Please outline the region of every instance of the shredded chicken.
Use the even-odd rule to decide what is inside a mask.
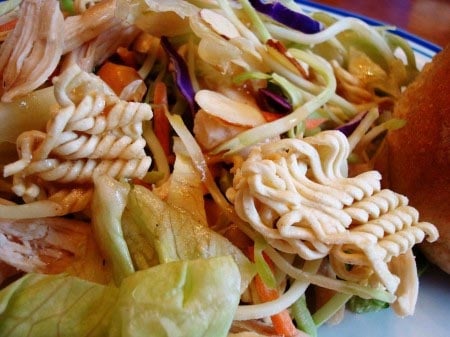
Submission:
[[[49,218],[45,219],[32,219],[22,220],[0,219],[0,260],[5,263],[18,269],[27,272],[48,272],[52,270],[59,269],[64,265],[67,264],[76,256],[82,255],[84,251],[83,247],[86,243],[87,238],[90,233],[90,229],[88,225],[83,222],[61,218]],[[60,267],[56,268],[52,263],[59,262]]]
[[[64,22],[64,46],[63,53],[65,54],[79,47],[85,43],[97,37],[102,32],[108,31],[112,27],[121,22],[120,19],[116,18],[114,14],[115,13],[116,1],[114,0],[105,0],[89,8],[86,11],[79,15],[67,17]]]
[[[20,96],[30,92],[46,82],[54,72],[63,55],[73,52],[66,64],[70,64],[74,61],[87,71],[91,71],[95,65],[99,64],[114,53],[118,46],[128,45],[138,35],[138,30],[115,17],[116,0],[105,0],[98,3],[94,3],[79,15],[64,17],[57,0],[24,0],[19,11],[19,19],[14,30],[8,36],[0,48],[0,94],[2,102],[9,102]]]
[[[14,30],[10,33],[0,49],[0,75],[1,79],[0,92],[2,101],[7,102],[18,96],[25,94],[35,89],[45,82],[57,66],[63,51],[64,32],[60,29],[65,22],[57,0],[25,0],[21,6],[19,19]]]
[[[66,68],[65,65],[75,63],[79,65],[81,69],[90,72],[96,65],[101,64],[121,46],[126,46],[137,37],[140,32],[135,26],[130,26],[114,20],[114,24],[106,30],[102,31],[99,35],[83,44],[72,49],[66,54],[62,68]]]

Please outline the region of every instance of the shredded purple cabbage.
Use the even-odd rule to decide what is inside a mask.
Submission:
[[[285,6],[281,3],[277,1],[271,3],[258,0],[249,0],[252,6],[258,11],[269,16],[274,20],[283,24],[289,27],[307,34],[312,34],[317,33],[321,31],[323,27],[321,23],[304,14],[295,11]]]
[[[267,111],[279,113],[284,114],[292,112],[292,106],[290,102],[286,98],[281,95],[274,92],[266,88],[258,89],[257,101],[260,108]]]
[[[183,58],[181,57],[169,41],[167,37],[162,36],[160,40],[161,41],[161,45],[168,56],[173,65],[175,69],[175,78],[176,84],[179,90],[183,96],[186,100],[190,108],[192,117],[194,116],[197,110],[197,106],[195,100],[195,91],[192,84],[189,73],[187,65]]]
[[[347,137],[348,137],[353,133],[365,116],[366,116],[367,112],[362,112],[358,114],[348,122],[336,128],[336,130],[340,131]]]

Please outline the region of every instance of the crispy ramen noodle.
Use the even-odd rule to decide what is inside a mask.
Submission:
[[[237,214],[264,236],[269,243],[280,251],[297,254],[305,260],[314,260],[328,255],[335,271],[339,277],[356,282],[380,282],[390,293],[396,293],[400,279],[390,271],[389,264],[391,260],[409,251],[413,245],[424,240],[433,241],[437,239],[438,234],[436,229],[432,224],[418,221],[418,212],[408,205],[408,198],[388,190],[380,190],[381,175],[375,171],[369,171],[350,178],[346,176],[346,161],[350,151],[349,144],[345,136],[339,131],[324,131],[317,135],[303,139],[285,139],[255,147],[251,151],[247,159],[235,168],[236,173],[233,183],[233,188],[228,191],[228,196],[233,200]]]
[[[142,121],[152,119],[152,110],[148,104],[122,101],[94,75],[85,73],[78,66],[72,65],[54,81],[55,93],[59,105],[53,117],[48,123],[46,132],[36,131],[25,132],[18,137],[17,143],[20,159],[4,167],[4,176],[13,176],[13,192],[29,201],[43,197],[43,192],[50,193],[49,199],[64,205],[64,209],[68,211],[80,210],[87,206],[92,193],[90,189],[94,178],[103,173],[118,179],[125,178],[142,178],[150,167],[151,159],[144,151],[146,143],[142,136]],[[70,183],[82,186],[76,190],[59,189],[57,183]]]

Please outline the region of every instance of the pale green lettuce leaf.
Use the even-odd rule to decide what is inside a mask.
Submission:
[[[192,336],[215,337],[226,336],[238,306],[240,297],[240,275],[238,267],[230,255],[216,258],[173,262],[160,265],[134,273],[123,280],[119,288],[95,283],[65,274],[51,275],[29,273],[0,291],[0,336],[17,337],[88,337],[166,337],[188,337]]]
[[[195,167],[190,157],[187,153],[182,142],[176,137],[173,142],[175,143],[174,150],[176,156],[173,171],[170,177],[168,189],[167,202],[170,204],[185,210],[191,214],[197,221],[206,226],[208,225],[207,220],[203,196],[204,194],[204,188],[200,173]]]
[[[182,260],[190,260],[200,258],[206,258],[229,255],[233,256],[239,268],[241,275],[241,292],[245,290],[255,273],[253,265],[240,250],[224,237],[195,220],[190,213],[170,205],[162,200],[151,191],[141,186],[134,186],[130,192],[124,215],[130,217],[139,227],[153,249],[157,252],[160,263]]]
[[[118,181],[106,175],[98,176],[94,181],[95,186],[92,204],[92,222],[95,236],[101,250],[107,261],[111,266],[114,280],[116,285],[120,285],[122,279],[134,272],[134,268],[128,247],[123,235],[121,220],[122,214],[125,207],[129,189],[129,185]]]
[[[110,337],[219,337],[227,335],[239,302],[240,294],[240,276],[239,271],[233,259],[228,256],[209,259],[202,259],[187,261],[178,261],[156,266],[147,270],[139,271],[123,280],[120,291],[117,309],[113,315],[111,323]]]
[[[118,296],[118,288],[109,287],[87,281],[71,276],[61,274],[57,275],[28,274],[0,291],[0,336],[16,337],[50,337],[54,336],[77,337],[88,337],[105,336],[108,330],[111,315]]]
[[[127,22],[136,26],[150,34],[156,36],[178,36],[190,32],[188,17],[197,13],[200,9],[186,1],[180,0],[167,0],[163,1],[149,0],[118,0],[117,3],[116,15]]]
[[[123,235],[126,242],[134,265],[137,270],[141,270],[146,269],[159,264],[159,258],[154,246],[147,239],[138,226],[129,215],[126,209],[122,218],[122,225]]]

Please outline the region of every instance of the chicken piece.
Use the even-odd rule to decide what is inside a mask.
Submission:
[[[61,218],[40,218],[36,219],[15,220],[11,219],[0,219],[0,268],[3,264],[1,274],[4,270],[8,273],[8,265],[25,272],[38,272],[52,274],[66,272],[88,279],[103,283],[107,282],[110,276],[108,268],[104,266],[103,259],[93,239],[91,227],[87,223],[76,220]]]
[[[58,0],[24,0],[20,8],[19,19],[14,30],[10,33],[0,48],[0,79],[2,83],[0,87],[0,97],[3,102],[9,102],[18,97],[34,90],[46,82],[54,72],[62,56],[74,51],[74,55],[69,56],[66,64],[72,64],[71,59],[79,62],[83,69],[91,71],[93,67],[103,61],[114,53],[118,46],[130,44],[138,34],[138,29],[123,22],[115,16],[116,0],[104,0],[90,7],[80,14],[64,18]]]
[[[64,46],[63,53],[65,54],[79,47],[85,43],[97,37],[102,32],[107,30],[121,22],[121,20],[115,17],[116,0],[105,0],[93,6],[88,8],[86,11],[79,15],[67,17],[64,22]]]
[[[9,35],[0,48],[0,94],[2,102],[10,102],[16,97],[28,93],[43,84],[49,77],[57,66],[63,51],[64,32],[61,28],[65,22],[57,0],[25,0],[21,6],[19,18],[15,28]]]
[[[115,22],[112,26],[105,30],[100,32],[96,37],[77,47],[69,51],[64,58],[64,64],[61,69],[65,69],[70,64],[75,63],[79,65],[81,69],[89,72],[97,65],[101,64],[109,57],[116,52],[117,48],[121,46],[128,46],[137,36],[140,32],[135,26],[131,26],[124,24],[121,22]]]

